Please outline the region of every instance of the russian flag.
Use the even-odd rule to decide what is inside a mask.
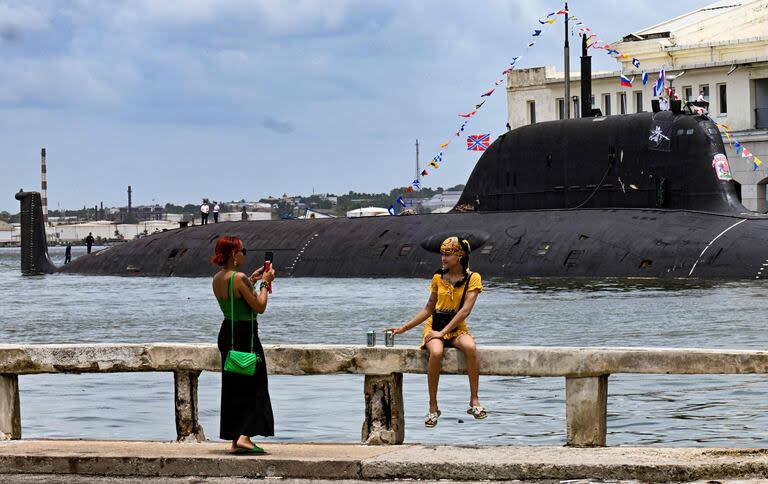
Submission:
[[[621,74],[620,77],[620,82],[621,86],[628,87],[632,87],[632,84],[629,78],[628,79],[625,75]]]

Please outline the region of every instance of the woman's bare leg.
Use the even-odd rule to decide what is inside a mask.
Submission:
[[[442,340],[438,339],[431,339],[425,346],[429,352],[428,371],[429,413],[437,412],[438,408],[437,397],[437,393],[444,345]]]
[[[461,334],[453,340],[453,346],[461,351],[464,355],[466,360],[470,389],[470,406],[479,406],[478,388],[479,384],[479,356],[478,356],[475,342],[472,336],[468,334]]]

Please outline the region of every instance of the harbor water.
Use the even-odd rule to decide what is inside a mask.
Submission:
[[[680,347],[764,350],[767,345],[768,285],[760,281],[724,282],[593,280],[531,281],[487,282],[468,323],[480,347],[491,345]],[[113,343],[178,342],[215,343],[222,316],[206,278],[101,277],[66,275],[23,277],[19,271],[19,249],[0,249],[0,344],[27,343]],[[662,445],[753,447],[768,447],[768,382],[764,376],[720,376],[612,375],[609,380],[608,413],[608,445]],[[23,438],[95,438],[139,440],[172,440],[175,436],[173,413],[173,377],[171,373],[20,376]],[[443,414],[437,427],[429,430],[422,424],[427,408],[426,375],[405,375],[406,442],[561,445],[565,443],[564,378],[481,377],[480,395],[490,417],[476,422],[466,412],[469,394],[466,376],[444,376],[440,381],[439,400]],[[428,279],[279,279],[281,267],[267,313],[259,317],[259,334],[264,344],[366,344],[366,331],[401,324],[422,308],[428,298]],[[330,375],[326,376],[274,376],[269,378],[278,434],[271,441],[358,442],[363,416],[363,375]],[[200,378],[200,418],[208,439],[218,438],[220,374],[204,372]],[[396,337],[396,345],[418,346],[421,327]],[[52,260],[63,263],[63,248],[51,249]],[[383,347],[384,335],[379,332],[377,343]],[[73,258],[85,250],[75,246]]]

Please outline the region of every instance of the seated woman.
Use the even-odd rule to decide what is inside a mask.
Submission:
[[[442,267],[433,277],[430,286],[430,297],[426,306],[409,321],[400,327],[388,328],[398,334],[402,333],[426,321],[421,348],[425,348],[429,351],[428,373],[429,411],[424,422],[427,427],[435,427],[441,414],[437,401],[437,392],[444,347],[453,347],[461,350],[466,359],[470,388],[470,399],[467,413],[473,415],[475,419],[484,419],[487,415],[486,411],[480,404],[478,396],[479,370],[479,360],[474,339],[469,333],[466,319],[470,314],[483,287],[480,274],[471,272],[468,267],[470,248],[468,241],[451,236],[443,242],[440,248]]]

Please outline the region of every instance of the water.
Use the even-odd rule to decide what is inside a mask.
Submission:
[[[501,283],[488,281],[469,322],[479,345],[628,346],[766,349],[768,336],[764,330],[768,311],[767,285],[761,282],[668,282],[599,280],[583,281]],[[221,317],[207,279],[73,276],[21,277],[18,249],[0,249],[0,343],[199,342],[215,343]],[[613,375],[609,383],[608,445],[662,445],[764,447],[768,438],[768,384],[762,376],[717,376]],[[38,375],[20,377],[24,438],[89,438],[171,440],[175,435],[173,415],[173,376],[165,373]],[[562,445],[565,441],[564,378],[481,377],[481,401],[489,409],[489,419],[477,422],[464,413],[468,400],[468,385],[465,376],[442,376],[438,395],[443,415],[437,428],[427,430],[422,423],[427,407],[426,376],[405,374],[406,438],[407,442]],[[260,336],[264,343],[308,343],[365,344],[365,331],[405,322],[426,303],[428,281],[407,279],[317,279],[278,279],[267,313],[260,318]],[[273,376],[269,381],[276,418],[276,440],[356,442],[359,438],[363,407],[361,375]],[[200,417],[208,439],[218,437],[219,373],[202,373],[200,380]],[[420,331],[416,329],[397,338],[397,345],[419,345]],[[55,263],[63,262],[63,247],[50,250]],[[83,253],[80,247],[73,248],[73,258]]]

